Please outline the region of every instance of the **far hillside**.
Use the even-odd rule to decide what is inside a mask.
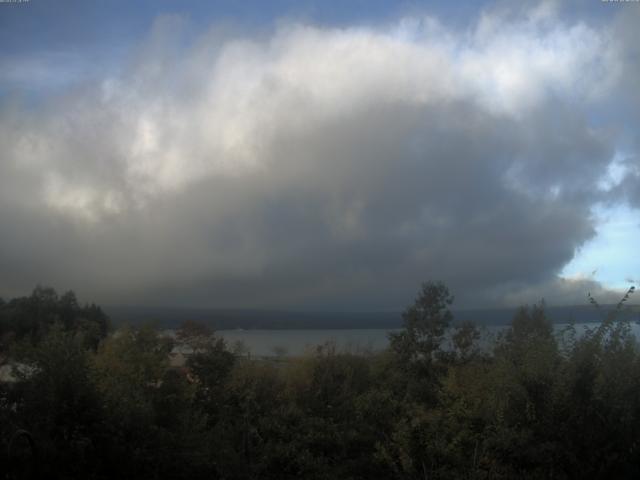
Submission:
[[[160,328],[175,329],[186,319],[206,324],[216,330],[239,329],[393,329],[402,327],[401,312],[296,312],[292,311],[199,309],[171,307],[119,306],[105,307],[105,311],[116,325],[126,323],[135,325],[151,323]],[[551,322],[555,324],[572,323],[591,323],[601,321],[606,312],[614,309],[616,305],[602,305],[599,310],[589,304],[573,306],[547,306],[546,311]],[[516,308],[502,308],[500,309],[475,309],[453,310],[454,323],[461,323],[469,321],[481,326],[501,326],[509,324],[517,310]],[[628,307],[627,314],[632,321],[640,321],[640,308],[636,305]]]

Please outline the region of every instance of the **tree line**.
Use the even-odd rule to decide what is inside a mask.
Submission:
[[[382,352],[357,354],[338,350],[332,343],[320,345],[307,355],[276,361],[252,358],[231,349],[205,326],[186,322],[173,340],[150,327],[126,327],[110,332],[108,319],[97,305],[80,305],[72,292],[60,295],[51,289],[37,287],[31,296],[0,303],[0,356],[6,364],[12,361],[15,381],[0,383],[0,474],[6,478],[283,479],[509,479],[638,478],[640,468],[640,352],[628,322],[616,315],[623,308],[604,314],[600,324],[583,332],[572,326],[556,335],[542,305],[520,308],[509,327],[490,345],[480,345],[480,331],[472,324],[454,325],[450,307],[454,299],[445,285],[437,282],[423,283],[415,302],[403,313],[403,330],[390,335],[389,347]],[[185,366],[171,367],[169,354],[177,341],[192,350]]]

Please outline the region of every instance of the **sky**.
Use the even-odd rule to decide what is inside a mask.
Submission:
[[[640,273],[640,155],[640,32],[640,2],[568,1],[513,2],[327,1],[32,1],[0,2],[0,298],[26,294],[37,284],[74,290],[82,300],[104,304],[341,311],[399,310],[411,303],[424,280],[447,283],[459,307],[502,307],[545,301],[554,305],[586,304],[588,292],[603,303],[617,301]]]

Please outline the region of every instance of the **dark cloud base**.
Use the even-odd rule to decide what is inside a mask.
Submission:
[[[288,25],[267,42],[228,38],[214,48],[208,35],[173,53],[162,47],[184,26],[173,19],[161,19],[124,73],[54,95],[35,109],[17,103],[0,111],[0,185],[2,238],[0,292],[8,296],[24,292],[38,282],[78,290],[82,297],[115,304],[184,305],[224,308],[283,308],[329,310],[396,310],[409,303],[420,282],[433,278],[448,283],[462,307],[532,302],[543,296],[556,303],[573,303],[586,295],[585,287],[608,298],[615,294],[588,280],[557,277],[581,245],[595,235],[592,207],[601,202],[635,202],[638,178],[633,155],[626,179],[607,193],[598,187],[624,136],[612,129],[619,119],[604,114],[632,93],[622,88],[639,67],[626,60],[622,84],[613,82],[573,40],[582,38],[600,45],[616,33],[629,40],[629,25],[612,22],[602,33],[552,17],[541,20],[513,20],[505,33],[485,33],[479,24],[475,41],[456,31],[415,30],[418,40],[398,40],[405,30],[320,29]],[[546,41],[568,48],[557,54],[589,69],[560,75],[525,48],[536,47],[544,57]],[[496,75],[504,55],[522,55],[511,60],[513,80],[494,95],[487,94],[505,80],[494,76],[495,85],[471,78],[468,70],[481,63],[481,74]],[[441,45],[446,34],[458,39],[468,52],[458,58]],[[508,39],[523,43],[523,50],[501,50]],[[609,92],[593,94],[597,82],[613,85]],[[385,68],[393,59],[403,68]],[[557,76],[566,90],[552,83]]]

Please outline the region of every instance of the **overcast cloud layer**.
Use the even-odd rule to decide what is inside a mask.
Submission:
[[[0,113],[0,273],[0,296],[24,293],[38,282],[77,290],[83,297],[101,302],[224,307],[342,309],[366,310],[402,308],[412,299],[421,281],[435,278],[448,283],[462,306],[501,305],[536,301],[543,296],[552,303],[585,303],[587,290],[606,301],[617,296],[588,278],[560,278],[559,272],[595,233],[594,206],[623,203],[640,208],[639,106],[639,8],[625,10],[599,25],[560,16],[550,2],[523,11],[485,10],[469,30],[455,30],[436,18],[417,15],[374,27],[329,27],[284,20],[275,31],[253,35],[215,27],[193,39],[185,16],[160,16],[143,42],[135,46],[121,65],[81,82],[67,82],[50,59],[29,59],[7,71],[2,82],[57,82],[46,95],[34,97],[15,87],[2,101]],[[44,64],[42,75],[28,76]]]

